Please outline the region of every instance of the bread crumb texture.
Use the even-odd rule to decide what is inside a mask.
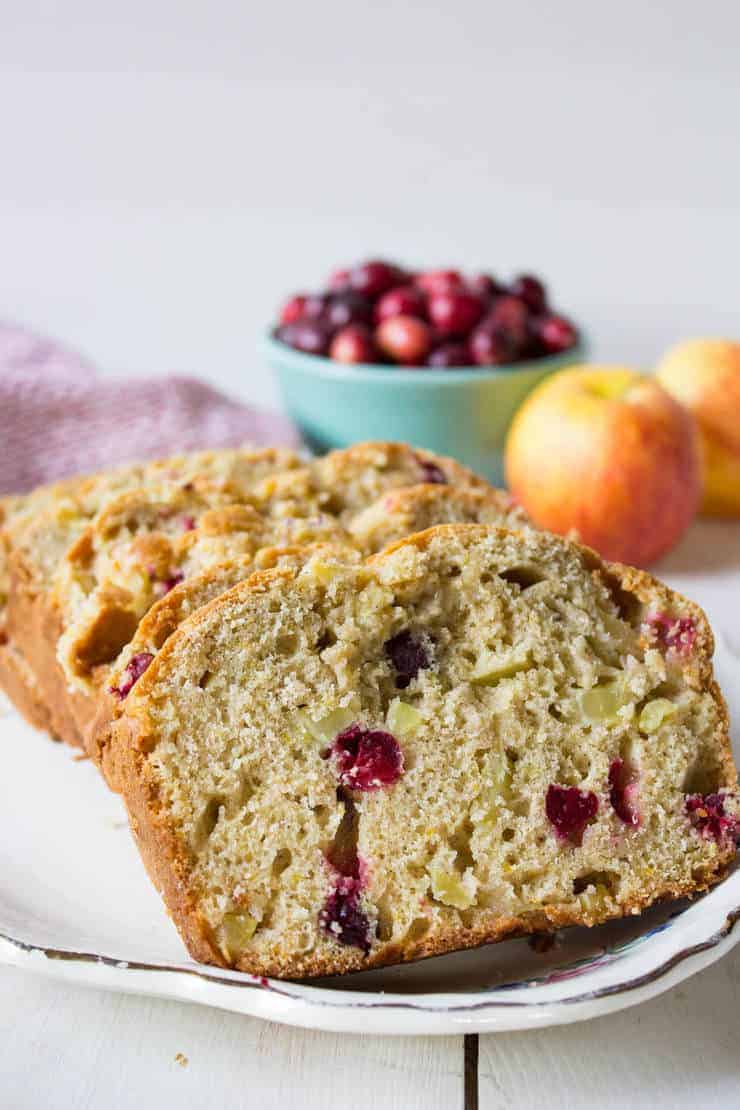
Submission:
[[[357,566],[320,555],[255,573],[183,620],[130,691],[112,731],[112,755],[144,859],[194,957],[263,975],[315,976],[398,962],[524,933],[599,922],[641,910],[657,899],[694,893],[719,878],[734,855],[739,808],[724,706],[711,672],[712,637],[702,611],[643,573],[604,564],[589,550],[548,534],[477,524],[451,524],[416,535]],[[336,518],[362,498],[346,492]]]
[[[52,577],[51,597],[63,629],[56,652],[69,687],[91,695],[107,678],[107,668],[127,661],[119,656],[132,639],[141,620],[155,604],[179,585],[228,560],[253,558],[268,548],[324,543],[375,552],[392,540],[444,520],[524,520],[501,491],[492,490],[459,464],[396,444],[366,444],[333,453],[302,468],[275,469],[274,460],[255,457],[241,467],[237,481],[229,470],[229,481],[208,470],[186,481],[157,476],[143,487],[113,495],[68,547]]]

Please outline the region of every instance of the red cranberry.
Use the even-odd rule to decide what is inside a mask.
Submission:
[[[484,322],[475,329],[470,336],[469,345],[470,354],[473,364],[484,366],[504,365],[512,361],[515,356],[515,351],[505,337],[497,331],[488,323]]]
[[[577,331],[571,322],[562,316],[552,315],[543,318],[537,325],[537,335],[548,353],[558,353],[569,349],[577,343]]]
[[[427,324],[415,317],[406,315],[386,318],[375,330],[375,339],[378,346],[383,352],[395,361],[407,365],[423,365],[431,344],[431,333]]]
[[[489,301],[504,292],[504,287],[490,275],[485,273],[482,273],[471,276],[467,281],[467,286],[470,290],[484,301]]]
[[[303,314],[306,319],[318,319],[323,317],[330,302],[330,298],[329,294],[323,293],[316,293],[305,296]]]
[[[331,295],[323,313],[322,318],[332,330],[342,328],[351,323],[371,323],[373,316],[372,303],[365,297],[351,290],[346,290]]]
[[[289,324],[301,319],[305,312],[306,296],[302,294],[297,294],[290,298],[283,306],[280,313],[280,322],[283,324]]]
[[[655,613],[648,616],[643,628],[646,632],[649,640],[681,656],[689,656],[693,649],[697,634],[697,630],[694,620],[689,617],[676,618],[664,613]]]
[[[342,785],[354,790],[371,791],[394,784],[403,774],[403,755],[397,741],[390,733],[379,730],[369,730],[356,723],[339,733],[334,740],[329,753],[333,758]]]
[[[350,280],[350,271],[346,268],[334,270],[329,278],[328,286],[331,291],[342,291],[349,288]]]
[[[542,282],[537,278],[528,274],[522,274],[510,286],[511,293],[521,299],[527,306],[532,313],[540,314],[546,310],[546,291]]]
[[[740,821],[725,811],[725,796],[719,793],[704,795],[696,794],[687,796],[685,804],[687,813],[692,824],[703,838],[710,839],[722,843],[740,834]]]
[[[184,532],[194,531],[196,527],[196,521],[194,516],[190,515],[186,515],[182,517],[182,527]]]
[[[337,332],[332,341],[329,350],[329,354],[332,359],[345,364],[372,363],[377,362],[377,351],[370,330],[363,324],[349,324]]]
[[[132,656],[123,673],[123,679],[118,687],[110,687],[110,692],[120,700],[125,699],[134,685],[147,669],[155,656],[148,652],[141,652]]]
[[[609,773],[610,801],[617,815],[625,824],[635,827],[640,825],[640,817],[636,802],[638,789],[635,770],[627,765],[622,759],[616,759],[610,764]]]
[[[325,355],[328,349],[330,334],[326,326],[320,320],[302,320],[278,328],[276,334],[278,339],[290,346],[305,353],[316,355]]]
[[[465,336],[479,320],[483,311],[482,301],[474,294],[461,289],[433,294],[429,298],[428,308],[430,320],[441,336]]]
[[[349,278],[351,287],[357,292],[365,296],[372,298],[378,297],[399,282],[400,272],[396,266],[380,260],[371,260],[354,267],[350,272]]]
[[[546,799],[546,814],[559,839],[569,839],[579,845],[583,832],[587,824],[596,816],[598,809],[598,797],[592,792],[584,792],[575,787],[565,787],[552,783],[548,788]]]
[[[463,284],[463,278],[457,270],[437,270],[422,272],[415,277],[415,282],[428,296],[461,288]]]
[[[449,342],[440,345],[432,351],[427,360],[427,366],[438,368],[456,368],[468,366],[472,359],[467,345],[462,342]]]
[[[512,295],[506,295],[497,299],[486,317],[485,322],[502,335],[508,342],[510,346],[519,350],[525,347],[529,336],[529,314],[525,303],[520,299]]]
[[[429,652],[423,638],[412,633],[408,630],[403,630],[385,643],[384,647],[385,653],[390,660],[396,673],[395,685],[399,689],[405,689],[418,675],[419,670],[428,668],[430,664]]]
[[[368,917],[361,907],[362,883],[357,877],[341,876],[337,879],[334,889],[327,899],[319,917],[320,926],[325,933],[340,944],[360,948],[367,956],[371,946],[371,927]]]
[[[425,311],[425,302],[424,297],[420,290],[411,284],[394,288],[385,293],[375,305],[375,321],[379,323],[390,317],[401,315],[424,317]]]
[[[539,332],[539,323],[538,319],[534,317],[530,317],[529,322],[527,339],[524,345],[520,349],[520,357],[530,359],[540,358],[550,353],[545,346],[540,337]]]

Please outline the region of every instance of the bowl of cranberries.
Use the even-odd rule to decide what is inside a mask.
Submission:
[[[511,417],[529,392],[550,372],[584,359],[583,335],[568,317],[554,309],[542,280],[525,273],[504,284],[486,272],[468,276],[457,270],[411,271],[388,261],[370,260],[332,274],[324,291],[294,294],[282,305],[278,321],[265,340],[265,352],[279,379],[286,406],[310,446],[320,451],[365,439],[397,439],[457,457],[490,478],[501,482],[503,445]]]

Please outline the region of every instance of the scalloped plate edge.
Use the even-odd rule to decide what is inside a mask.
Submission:
[[[329,991],[322,989],[288,984],[209,969],[200,966],[133,964],[94,953],[81,953],[40,947],[0,933],[0,962],[80,985],[201,1004],[285,1024],[333,1032],[397,1035],[442,1035],[458,1033],[508,1031],[576,1022],[624,1009],[655,997],[717,961],[740,941],[740,905],[728,914],[724,923],[715,933],[668,955],[662,962],[630,978],[558,999],[519,999],[516,991],[502,998],[482,999],[480,995],[425,995],[415,1002],[410,995]]]

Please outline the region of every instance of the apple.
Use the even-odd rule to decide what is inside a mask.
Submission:
[[[675,545],[694,517],[700,498],[700,463],[694,418],[654,380],[627,368],[585,365],[555,373],[532,392],[514,418],[505,448],[506,476],[512,492],[537,525],[564,535],[574,530],[580,539],[608,559],[643,566],[652,562]]]
[[[719,339],[699,339],[679,343],[666,353],[657,368],[657,375],[663,386],[693,413],[698,423],[702,463],[703,491],[701,511],[710,515],[740,516],[740,343]]]

